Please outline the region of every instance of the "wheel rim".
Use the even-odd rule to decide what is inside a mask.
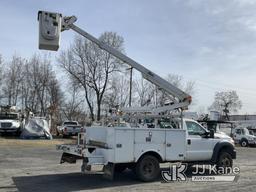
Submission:
[[[244,147],[248,144],[244,141],[242,143],[243,148]]]
[[[150,161],[146,161],[143,166],[143,168],[142,166],[143,175],[147,177],[151,177],[154,173],[155,172],[155,168],[154,164]]]
[[[227,167],[231,167],[231,162],[228,156],[226,155],[222,157],[224,158],[221,159],[221,165],[223,168]]]

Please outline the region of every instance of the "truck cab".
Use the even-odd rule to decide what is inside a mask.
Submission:
[[[256,136],[246,128],[244,127],[238,127],[236,128],[232,131],[232,134],[235,142],[236,143],[240,144],[242,147],[255,146],[256,144]]]
[[[19,113],[11,112],[0,112],[0,133],[12,133],[17,135],[18,136],[21,132],[21,126],[22,126]]]
[[[174,119],[172,123],[171,124],[180,126],[182,130],[183,129],[186,130],[186,161],[201,161],[210,160],[213,155],[214,151],[214,147],[219,143],[226,143],[230,144],[234,147],[234,142],[232,138],[227,135],[220,134],[216,133],[212,133],[195,120],[191,119],[183,119],[177,118],[179,119]],[[183,120],[183,125],[181,125],[181,120],[182,122]],[[178,128],[180,127],[175,127]]]

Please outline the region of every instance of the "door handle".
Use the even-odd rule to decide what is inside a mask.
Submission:
[[[187,144],[190,145],[191,143],[191,139],[187,139]]]

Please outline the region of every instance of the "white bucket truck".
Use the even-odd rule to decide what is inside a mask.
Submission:
[[[75,163],[77,159],[81,159],[83,163],[81,168],[83,172],[90,171],[92,165],[103,165],[104,175],[113,179],[114,172],[123,170],[127,168],[133,169],[140,180],[145,181],[151,181],[157,178],[160,171],[159,164],[165,162],[187,162],[191,164],[215,164],[219,167],[225,168],[232,166],[232,159],[236,159],[236,153],[233,141],[230,137],[225,138],[215,137],[213,131],[210,132],[195,121],[190,119],[184,119],[181,114],[180,118],[170,118],[170,124],[169,128],[142,128],[127,126],[116,126],[112,127],[96,126],[86,128],[86,133],[82,133],[78,135],[78,143],[74,145],[58,145],[56,149],[64,151],[60,162]],[[38,15],[40,32],[39,45],[44,44],[40,48],[52,50],[59,48],[60,31],[72,29],[86,38],[98,45],[99,47],[108,52],[142,73],[143,77],[151,82],[170,95],[172,102],[170,105],[154,108],[146,108],[138,109],[142,112],[150,110],[152,113],[157,114],[173,110],[184,111],[191,102],[192,97],[151,71],[125,55],[100,41],[75,25],[76,16],[64,17],[58,13],[52,13],[39,11]],[[49,31],[49,37],[46,36]],[[130,113],[135,112],[132,109]]]

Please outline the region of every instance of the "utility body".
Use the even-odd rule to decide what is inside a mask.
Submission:
[[[236,153],[233,140],[229,136],[217,135],[213,136],[214,133],[207,130],[197,122],[191,119],[184,119],[176,118],[171,120],[172,127],[168,128],[143,128],[121,127],[90,127],[86,128],[86,133],[79,134],[78,140],[78,144],[74,145],[58,145],[57,149],[63,151],[61,162],[75,163],[77,159],[82,159],[82,172],[90,171],[92,165],[103,165],[111,171],[105,171],[105,174],[110,174],[106,176],[112,177],[115,170],[120,171],[120,166],[123,170],[127,168],[134,170],[141,180],[146,181],[150,181],[156,178],[159,173],[159,163],[168,162],[186,162],[191,165],[196,164],[215,164],[218,166],[228,167],[232,166],[232,159],[236,158]],[[138,170],[141,165],[141,161],[147,157],[153,157],[155,160],[146,160],[154,164],[150,169],[155,174],[151,175]]]

